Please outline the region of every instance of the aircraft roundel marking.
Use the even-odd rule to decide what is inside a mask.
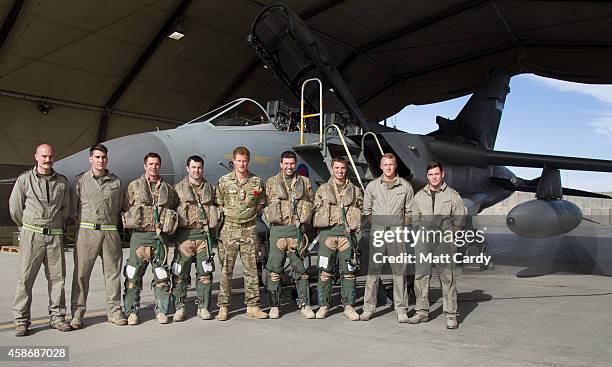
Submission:
[[[300,163],[297,168],[297,170],[298,174],[305,177],[309,177],[309,170],[307,166],[303,163]]]

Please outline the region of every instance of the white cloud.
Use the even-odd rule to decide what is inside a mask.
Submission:
[[[598,114],[593,121],[589,122],[589,126],[593,128],[595,133],[612,139],[612,112],[608,112],[606,113]]]
[[[612,85],[592,84],[586,84],[563,81],[564,80],[551,79],[538,76],[533,74],[528,76],[532,79],[536,80],[551,87],[564,92],[573,92],[590,96],[604,103],[612,105]]]

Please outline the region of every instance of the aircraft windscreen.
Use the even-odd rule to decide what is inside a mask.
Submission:
[[[268,118],[264,110],[263,110],[256,104],[247,100],[226,110],[209,121],[212,124],[216,126],[249,126],[269,123]]]
[[[240,98],[214,109],[199,117],[186,123],[189,124],[208,122],[216,126],[250,126],[270,123],[270,117],[264,108],[257,102],[248,98]]]

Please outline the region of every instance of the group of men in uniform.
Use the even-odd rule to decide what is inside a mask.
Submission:
[[[325,319],[330,311],[334,273],[339,273],[342,302],[345,316],[351,320],[368,320],[375,314],[378,274],[372,271],[367,277],[362,315],[356,313],[356,275],[359,259],[358,239],[364,214],[374,229],[389,229],[421,223],[428,227],[427,218],[434,217],[456,230],[462,227],[465,208],[458,194],[443,182],[444,172],[440,163],[431,163],[427,168],[428,185],[415,195],[410,184],[398,176],[396,158],[391,154],[384,154],[380,165],[383,175],[369,183],[364,193],[347,179],[347,161],[340,157],[332,159],[332,178],[313,193],[309,179],[296,173],[297,156],[291,150],[281,153],[279,173],[265,182],[248,170],[250,152],[243,146],[233,150],[233,171],[219,179],[216,189],[203,178],[204,162],[200,156],[190,156],[186,162],[187,176],[173,187],[160,177],[161,158],[156,152],[144,156],[144,175],[130,183],[124,198],[119,179],[107,170],[108,150],[100,143],[90,148],[91,169],[77,176],[70,188],[67,178],[53,170],[54,154],[52,145],[41,144],[36,151],[37,166],[19,176],[9,199],[11,217],[21,229],[17,287],[13,311],[17,336],[28,335],[33,284],[42,263],[48,278],[50,326],[62,332],[82,328],[92,270],[97,257],[101,256],[106,289],[106,306],[108,322],[118,325],[135,325],[139,323],[140,298],[142,280],[149,263],[152,267],[156,318],[160,324],[169,323],[170,302],[174,301],[174,322],[186,319],[187,291],[191,283],[191,265],[195,263],[198,316],[205,320],[211,319],[211,297],[214,267],[213,232],[222,222],[218,243],[218,256],[221,267],[220,291],[217,298],[218,320],[227,321],[234,267],[239,253],[244,269],[244,290],[248,316],[259,319],[280,317],[280,296],[285,262],[288,257],[297,292],[297,304],[305,318]],[[416,264],[415,287],[417,302],[415,316],[407,318],[406,268],[402,265],[393,268],[394,304],[399,322],[418,323],[428,321],[428,291],[432,264]],[[263,208],[263,220],[270,226],[270,244],[266,266],[270,312],[261,311],[256,257],[260,246],[255,220]],[[68,217],[73,218],[78,227],[74,252],[74,271],[71,298],[72,320],[67,323],[64,287],[66,270],[62,239]],[[312,225],[319,231],[317,299],[319,307],[316,313],[311,308],[309,275],[303,263],[308,242],[305,227]],[[447,328],[457,328],[457,308],[454,266],[449,264],[440,271]],[[121,303],[121,265],[124,257],[118,227],[120,217],[124,228],[132,230],[129,257],[123,269],[125,279],[122,312]],[[454,245],[424,243],[416,246],[416,252],[454,253]],[[170,235],[175,235],[176,245],[172,262],[168,265],[168,244]],[[384,246],[390,256],[406,248],[401,242]]]

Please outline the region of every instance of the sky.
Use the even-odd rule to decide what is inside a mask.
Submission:
[[[507,96],[495,148],[497,150],[612,160],[612,85],[592,85],[568,82],[540,77],[532,74],[522,74],[512,78],[510,82],[510,92]],[[422,106],[409,106],[387,120],[388,125],[413,133],[423,134],[436,130],[435,116],[439,115],[447,118],[454,119],[470,96],[465,96],[453,100]],[[562,185],[566,187],[598,192],[612,192],[612,173],[605,173],[561,170]],[[541,169],[509,167],[517,176],[528,179],[538,177],[541,173]]]

